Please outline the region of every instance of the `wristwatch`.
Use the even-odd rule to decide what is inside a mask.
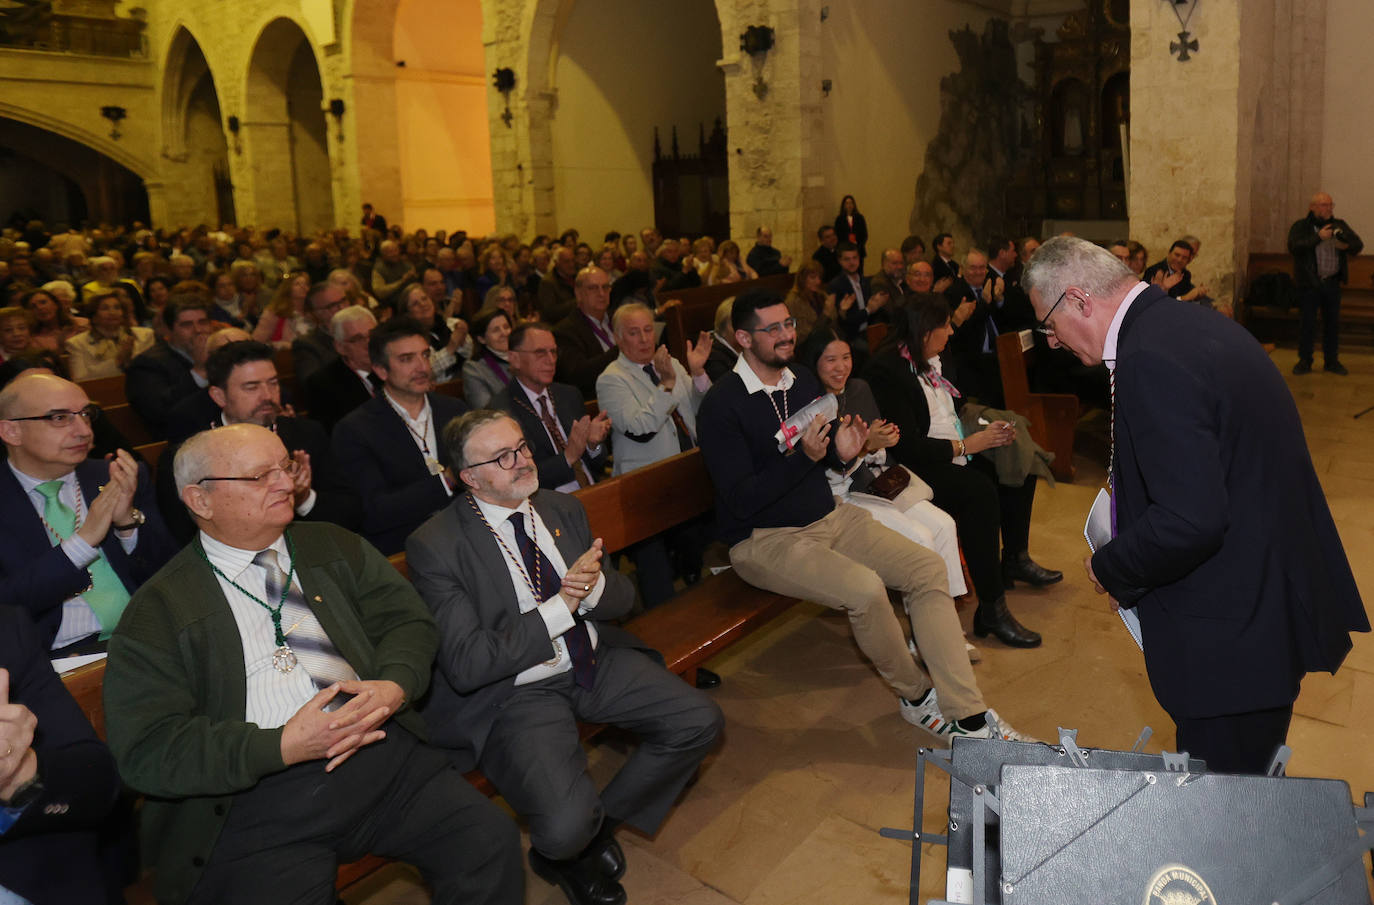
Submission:
[[[146,521],[146,515],[140,510],[136,508],[131,508],[130,513],[131,522],[128,524],[121,525],[115,524],[111,526],[116,530],[121,531],[126,531],[133,530],[143,525]]]

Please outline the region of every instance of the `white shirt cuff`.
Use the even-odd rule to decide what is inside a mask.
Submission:
[[[694,387],[698,392],[703,394],[709,390],[712,384],[709,375],[703,373],[692,378]]]
[[[588,615],[596,607],[605,588],[606,582],[604,572],[598,574],[597,580],[588,596],[584,599],[579,607],[578,612],[584,615]]]
[[[78,535],[74,533],[62,542],[60,546],[74,566],[79,569],[84,569],[90,566],[99,556],[99,549],[93,547]]]
[[[317,493],[312,488],[309,492],[307,498],[300,504],[296,507],[295,511],[298,516],[305,517],[311,512],[317,501]]]
[[[559,594],[542,603],[536,608],[545,622],[550,639],[556,639],[574,627],[575,621],[563,597]]]

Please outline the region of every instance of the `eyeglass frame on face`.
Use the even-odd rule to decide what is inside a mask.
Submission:
[[[1060,297],[1043,318],[1039,319],[1035,328],[1036,332],[1046,336],[1055,336],[1056,333],[1053,327],[1049,325],[1049,319],[1067,295],[1067,289],[1062,292]]]
[[[764,327],[747,328],[749,333],[760,332],[764,332],[775,338],[779,337],[785,329],[795,330],[798,320],[794,317],[788,317],[781,321]]]
[[[100,406],[91,403],[79,410],[61,410],[51,411],[42,415],[28,416],[3,419],[14,422],[40,421],[47,422],[50,426],[60,429],[69,427],[75,418],[84,418],[88,426],[101,414]]]
[[[513,448],[505,450],[495,457],[491,459],[467,465],[466,469],[470,469],[494,463],[501,469],[505,471],[513,470],[518,463],[521,456],[532,459],[533,454],[528,441],[523,440]],[[511,457],[509,465],[502,463],[507,457]]]
[[[218,481],[251,482],[260,486],[275,473],[279,471],[294,481],[293,474],[297,466],[296,460],[289,455],[280,462],[257,475],[245,476],[204,476],[193,483],[199,486],[208,481]]]

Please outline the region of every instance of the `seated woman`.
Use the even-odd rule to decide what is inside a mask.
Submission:
[[[870,361],[865,373],[882,414],[901,431],[893,450],[897,459],[928,483],[934,492],[933,504],[953,516],[979,603],[974,618],[974,632],[979,638],[991,634],[1013,647],[1036,647],[1042,636],[1019,623],[1007,608],[1004,591],[1016,578],[1038,587],[1060,581],[1063,573],[1042,568],[1028,557],[1028,538],[1035,487],[1034,474],[1016,488],[1000,484],[991,461],[977,453],[1014,442],[1015,428],[1006,422],[996,422],[965,436],[957,410],[964,403],[943,372],[939,356],[951,334],[949,305],[940,295],[915,296],[895,312],[889,333]],[[998,545],[999,531],[1002,543],[1000,563]]]
[[[818,323],[824,321],[834,324],[838,318],[834,295],[823,292],[823,270],[816,261],[807,261],[799,266],[795,276],[794,286],[788,293],[785,300],[789,313],[796,321],[796,340],[798,344],[803,343]]]
[[[76,317],[69,313],[58,297],[42,288],[29,291],[21,300],[22,307],[29,311],[35,320],[30,343],[34,348],[52,351],[61,351],[66,341],[88,327],[89,323],[85,317]]]
[[[270,344],[279,349],[289,349],[294,338],[309,332],[310,323],[305,314],[305,305],[311,285],[308,275],[303,272],[288,274],[279,282],[270,302],[264,311],[252,333],[254,340]]]
[[[35,323],[34,316],[25,308],[16,305],[0,308],[0,360],[7,361],[32,349],[32,334]]]
[[[502,308],[494,307],[478,312],[472,323],[473,353],[471,359],[465,363],[462,370],[463,390],[466,401],[474,409],[487,407],[491,399],[510,383],[510,371],[508,362],[509,338],[513,326],[509,314]]]
[[[163,311],[170,297],[175,280],[170,276],[157,275],[147,281],[144,295],[146,317],[139,325],[152,328],[156,337],[161,339],[167,331],[163,315]]]
[[[731,322],[734,297],[732,296],[723,300],[717,308],[713,322],[712,344],[705,367],[707,375],[713,383],[725,377],[736,365],[740,351],[736,346]]]
[[[465,342],[468,338],[467,324],[457,318],[447,318],[437,310],[422,284],[415,283],[403,290],[398,313],[403,316],[408,316],[419,322],[428,331],[432,353],[431,360],[435,383],[445,383],[460,376],[463,352],[471,350]]]
[[[481,261],[483,272],[477,279],[475,287],[479,297],[483,297],[493,288],[497,286],[511,286],[510,266],[506,253],[499,243],[491,243],[482,253]]]
[[[725,240],[719,247],[716,265],[710,271],[708,285],[757,279],[757,274],[742,260],[738,244],[732,240]]]
[[[156,338],[152,329],[134,325],[133,307],[113,291],[94,296],[89,302],[90,328],[68,340],[65,345],[69,358],[69,368],[72,380],[78,381],[118,376],[133,358],[153,346]]]
[[[796,357],[815,372],[823,388],[837,399],[839,416],[855,415],[869,425],[869,436],[862,455],[848,471],[826,470],[834,497],[867,510],[877,521],[940,555],[945,560],[951,598],[967,594],[954,520],[926,499],[904,507],[868,491],[875,478],[889,467],[900,467],[887,451],[898,442],[900,434],[896,425],[883,420],[871,390],[864,380],[852,377],[853,363],[850,345],[827,324],[814,330]]]

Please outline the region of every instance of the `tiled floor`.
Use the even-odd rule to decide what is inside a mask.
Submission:
[[[805,903],[907,903],[910,845],[879,837],[880,827],[910,827],[915,749],[927,739],[899,718],[894,699],[851,642],[845,620],[812,605],[802,605],[711,663],[726,681],[715,694],[728,719],[726,738],[656,839],[621,833],[630,866],[624,884],[634,905],[801,905]],[[1031,551],[1040,562],[1066,571],[1066,581],[1049,591],[1013,591],[1008,601],[1021,620],[1045,634],[1044,647],[1027,652],[982,643],[984,658],[975,670],[987,700],[1020,730],[1051,739],[1057,726],[1077,727],[1082,744],[1128,748],[1145,724],[1155,728],[1150,750],[1173,747],[1172,725],[1151,696],[1140,654],[1118,620],[1082,578],[1082,521],[1103,477],[1102,465],[1082,461],[1077,482],[1039,490]],[[1374,595],[1374,413],[1357,420],[1351,415],[1374,403],[1374,354],[1347,354],[1348,379],[1322,373],[1288,379],[1303,415],[1309,446],[1368,607]],[[1374,637],[1361,635],[1340,674],[1307,679],[1288,741],[1295,750],[1290,774],[1344,778],[1359,798],[1374,785]],[[396,905],[429,901],[414,872],[396,865],[345,897],[351,905]],[[933,850],[926,859],[921,901],[943,894],[944,854]],[[592,771],[604,781],[624,758],[614,742],[595,746]],[[944,781],[933,781],[926,811],[926,827],[938,827],[945,817]],[[563,905],[563,895],[529,874],[526,903]],[[1272,357],[1287,376],[1296,354],[1281,348]]]

